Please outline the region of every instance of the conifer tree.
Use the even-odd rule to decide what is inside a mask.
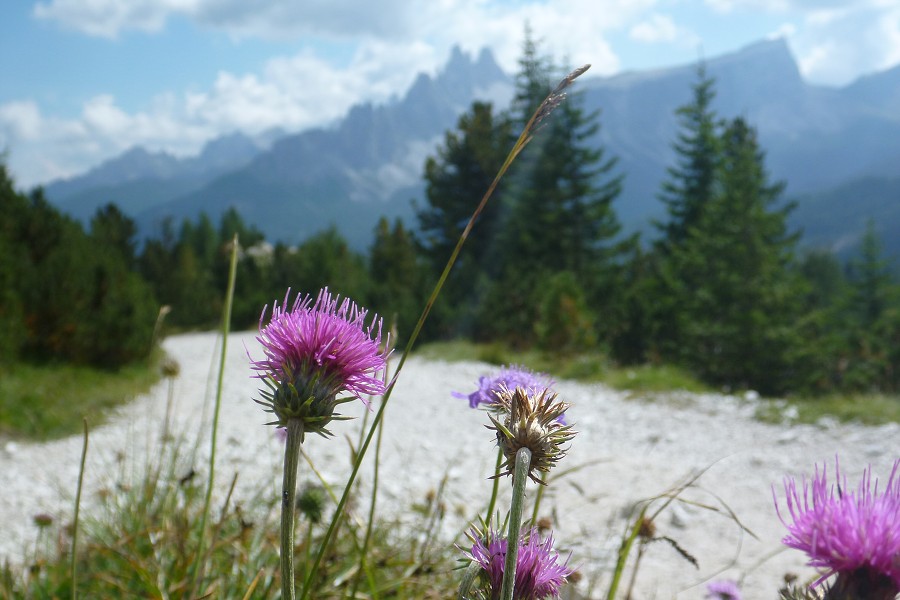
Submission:
[[[849,278],[854,285],[852,297],[854,320],[865,328],[872,327],[883,315],[887,308],[893,282],[888,262],[883,253],[883,244],[875,228],[874,223],[870,220],[862,237],[858,256],[849,262]]]
[[[5,165],[0,160],[0,363],[15,361],[19,356],[25,340],[26,332],[23,317],[23,290],[32,278],[32,264],[27,255],[19,238],[21,232],[27,221],[27,201],[15,191],[12,180],[8,175]]]
[[[608,311],[616,293],[617,261],[625,248],[618,237],[621,228],[612,206],[621,191],[622,177],[615,173],[616,159],[607,157],[604,148],[598,144],[599,111],[585,112],[581,105],[581,94],[573,93],[563,102],[542,125],[513,167],[503,200],[508,212],[501,235],[503,254],[501,261],[503,272],[494,295],[497,304],[513,295],[522,299],[522,306],[510,311],[498,308],[501,314],[492,314],[484,321],[527,338],[527,329],[536,316],[532,307],[538,306],[543,280],[562,272],[572,273],[572,278],[558,280],[573,282],[575,287],[564,299],[571,303],[584,294],[593,310]],[[551,84],[559,78],[551,60],[541,54],[527,28],[512,114],[518,122],[525,122],[551,90]],[[582,315],[585,322],[593,321],[592,315]]]
[[[717,117],[711,105],[715,97],[714,80],[707,74],[705,65],[701,63],[697,70],[697,80],[692,87],[692,101],[675,111],[681,126],[674,147],[676,154],[676,164],[668,169],[668,179],[664,182],[660,198],[666,208],[668,215],[667,221],[657,225],[662,234],[660,244],[662,249],[681,243],[689,230],[699,219],[706,204],[711,200],[714,193],[720,151],[717,130]]]
[[[797,236],[787,231],[786,217],[792,206],[780,202],[783,184],[769,182],[754,130],[740,117],[724,125],[719,141],[722,152],[713,186],[714,191],[678,244],[669,247],[667,266],[672,276],[668,283],[677,303],[680,337],[674,351],[679,360],[712,382],[741,387],[752,387],[764,392],[783,392],[795,376],[792,358],[799,342],[796,325],[805,291],[790,267]]]
[[[680,127],[673,147],[675,154],[675,164],[667,169],[668,177],[663,183],[659,198],[666,208],[666,221],[654,223],[660,235],[653,245],[653,254],[647,259],[648,281],[637,282],[637,287],[654,298],[654,303],[641,316],[645,323],[630,323],[629,328],[651,332],[645,351],[649,357],[676,356],[680,350],[686,324],[684,311],[680,307],[680,293],[683,283],[672,255],[686,239],[689,230],[696,225],[714,194],[722,156],[721,152],[717,117],[711,105],[715,97],[714,80],[708,76],[704,64],[700,63],[697,68],[696,80],[692,87],[691,101],[675,110]]]
[[[407,340],[419,317],[425,298],[422,282],[422,271],[413,239],[399,218],[391,226],[386,218],[382,217],[376,227],[376,235],[369,256],[370,279],[372,283],[371,302],[366,304],[385,318],[386,322],[396,326],[396,331],[400,340]]]
[[[425,165],[426,197],[428,203],[417,212],[419,227],[419,245],[432,273],[438,274],[442,271],[471,215],[502,165],[511,145],[511,124],[506,117],[495,115],[491,104],[475,102],[469,111],[460,117],[456,131],[447,132],[436,156],[428,158]],[[486,205],[453,269],[429,321],[431,335],[449,336],[475,333],[474,316],[483,299],[483,291],[489,279],[496,276],[499,252],[498,234],[503,206],[496,196]]]

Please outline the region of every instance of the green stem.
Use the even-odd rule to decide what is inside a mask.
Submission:
[[[641,524],[644,518],[648,506],[644,506],[640,512],[631,529],[627,538],[623,539],[618,555],[617,562],[610,585],[607,596],[607,600],[614,600],[616,594],[623,575],[627,559],[630,554],[633,545],[639,534]]]
[[[531,451],[524,447],[517,450],[513,475],[513,490],[509,515],[509,523],[507,537],[507,546],[500,598],[502,600],[513,600],[517,560],[522,516],[525,500],[525,488],[531,461]]]
[[[88,444],[89,439],[87,418],[83,418],[84,434],[83,447],[81,456],[74,511],[72,541],[70,570],[71,584],[71,596],[72,600],[76,600],[77,596],[77,580],[76,576],[77,562],[77,552],[78,529],[80,505]]]
[[[493,480],[492,493],[487,509],[487,513],[485,521],[486,526],[490,526],[492,520],[498,494],[500,476],[500,470],[503,460],[503,454],[502,449],[498,448],[498,451]]]
[[[303,421],[298,418],[292,418],[288,420],[284,464],[281,515],[281,567],[282,599],[287,600],[295,600],[294,554],[295,538],[294,518],[296,499],[296,483],[300,451],[304,434]]]
[[[165,416],[162,435],[162,441],[165,442],[169,439],[169,435],[172,407],[173,409],[174,395],[174,388],[175,376],[168,376],[168,391]]]
[[[546,485],[538,485],[537,491],[532,513],[531,521],[532,525],[537,525],[539,509]],[[541,471],[541,481],[546,484],[546,472]]]
[[[304,581],[307,574],[312,556],[312,550],[314,530],[314,524],[312,520],[309,520],[307,530],[307,541],[305,550],[304,571]]]
[[[348,598],[352,599],[356,597],[361,575],[364,571],[368,576],[369,571],[366,559],[368,550],[372,535],[375,517],[376,504],[379,481],[379,461],[382,444],[383,432],[383,426],[379,426],[375,452],[373,480],[368,517],[364,539],[362,547],[359,553],[360,560],[359,567],[353,581],[352,590]],[[370,586],[374,583],[370,580]]]
[[[233,238],[228,282],[223,311],[221,352],[220,356],[213,416],[207,487],[199,528],[199,535],[198,548],[196,554],[197,560],[194,566],[191,589],[197,592],[197,584],[200,579],[203,568],[202,559],[204,555],[204,548],[207,522],[214,484],[218,425],[227,352],[227,341],[230,330],[230,323],[235,286],[238,249],[238,237],[236,233]]]
[[[457,600],[469,600],[469,596],[470,590],[475,580],[483,569],[479,563],[473,561],[466,569],[462,578],[458,592]]]

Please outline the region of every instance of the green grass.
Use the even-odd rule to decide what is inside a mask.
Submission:
[[[820,397],[801,397],[788,400],[763,400],[755,416],[761,421],[771,423],[793,422],[811,424],[817,423],[823,418],[832,418],[844,423],[858,423],[866,425],[878,425],[891,422],[900,422],[900,396],[879,394],[833,394]]]
[[[616,389],[640,392],[659,392],[677,390],[696,392],[710,391],[709,387],[684,370],[670,365],[646,365],[627,367],[616,366],[601,353],[562,354],[542,352],[538,350],[518,351],[498,343],[479,344],[462,340],[435,342],[424,345],[415,352],[417,356],[428,359],[455,362],[470,360],[498,365],[519,364],[534,370],[551,374],[556,379],[569,379],[584,382],[601,382]]]
[[[145,363],[125,367],[115,372],[65,365],[35,365],[22,363],[0,367],[0,435],[21,439],[43,441],[79,433],[82,428],[82,418],[86,416],[92,428],[103,422],[110,410],[149,390],[160,378],[158,359]]]
[[[78,598],[279,598],[279,494],[265,485],[254,497],[238,500],[229,496],[214,505],[211,525],[201,532],[199,522],[204,503],[205,473],[193,473],[191,459],[180,451],[191,443],[168,440],[140,474],[141,480],[118,479],[101,493],[104,510],[93,510],[81,525],[77,558]],[[444,502],[439,495],[410,506],[403,523],[377,519],[366,559],[367,569],[359,585],[360,596],[405,600],[452,597],[458,579],[457,564],[458,552],[451,541],[440,533],[445,517]],[[64,522],[53,522],[39,530],[35,523],[38,551],[29,557],[25,570],[0,564],[0,595],[1,599],[70,598],[72,585],[69,568],[71,533]],[[338,531],[313,582],[313,599],[345,599],[354,582],[360,562],[358,551],[366,528],[347,512],[339,522]],[[296,521],[297,534],[295,550],[299,584],[310,555],[322,540],[325,526],[307,500]],[[326,516],[334,510],[334,502],[319,492],[313,501]],[[203,566],[195,589],[191,588],[192,570],[199,563]],[[202,546],[204,555],[198,559],[197,550]]]

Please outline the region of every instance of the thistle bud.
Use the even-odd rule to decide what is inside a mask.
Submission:
[[[562,446],[572,439],[576,432],[572,430],[571,425],[563,425],[559,419],[571,405],[557,399],[558,395],[546,389],[534,395],[519,386],[512,391],[505,387],[496,396],[496,401],[491,407],[493,414],[488,415],[493,425],[488,428],[496,431],[498,444],[505,458],[500,474],[511,475],[514,467],[516,454],[520,448],[528,448],[532,454],[528,476],[533,481],[544,484],[535,473],[547,473],[569,450]]]

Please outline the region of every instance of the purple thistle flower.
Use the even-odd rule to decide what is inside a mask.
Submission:
[[[516,562],[516,572],[513,597],[519,600],[542,600],[548,598],[559,598],[560,589],[574,570],[568,566],[568,559],[562,564],[558,564],[559,554],[554,551],[552,534],[542,542],[538,528],[533,528],[522,536]],[[473,541],[472,549],[466,556],[471,560],[479,564],[490,587],[490,599],[495,600],[500,597],[508,541],[491,528],[484,534],[473,528],[468,535]]]
[[[476,408],[482,404],[489,406],[496,404],[499,393],[506,389],[513,391],[518,387],[523,388],[529,395],[534,396],[540,395],[544,390],[551,390],[555,382],[548,374],[534,372],[522,366],[512,365],[502,368],[493,376],[480,376],[478,383],[478,389],[468,395],[458,392],[451,392],[454,397],[462,399],[468,399],[471,408]],[[565,424],[564,414],[559,416],[559,422]]]
[[[302,418],[306,430],[329,434],[325,427],[333,418],[336,405],[349,400],[336,398],[342,392],[361,399],[363,395],[379,395],[385,392],[385,382],[378,375],[385,370],[389,350],[380,348],[382,321],[376,317],[367,327],[364,322],[368,312],[346,298],[333,297],[326,288],[320,291],[314,304],[311,296],[297,296],[291,310],[287,309],[290,291],[286,295],[283,305],[274,304],[268,324],[264,325],[267,306],[262,312],[258,340],[262,346],[265,358],[250,361],[256,377],[264,380],[268,389],[262,391],[263,401],[258,401],[278,417],[274,423],[283,428],[291,418]]]
[[[865,469],[857,490],[853,491],[847,486],[846,477],[841,478],[837,457],[834,464],[837,487],[828,484],[825,465],[820,472],[817,464],[813,481],[802,480],[802,495],[795,479],[785,478],[784,485],[788,512],[792,522],[788,523],[781,514],[776,498],[776,512],[790,533],[781,540],[786,546],[806,552],[810,559],[808,565],[827,570],[813,585],[818,585],[833,574],[839,575],[833,588],[836,597],[894,598],[900,590],[900,470],[900,458],[895,462],[886,487],[880,492],[877,479],[872,483],[871,466]]]
[[[742,596],[739,588],[736,582],[728,580],[718,580],[707,583],[707,597],[711,600],[742,600]]]

